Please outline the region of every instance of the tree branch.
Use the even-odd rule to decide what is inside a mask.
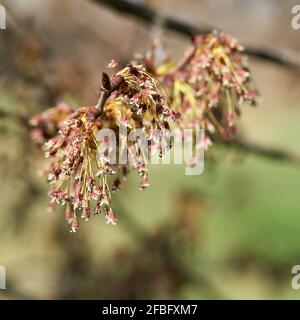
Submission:
[[[271,160],[283,161],[300,165],[300,155],[282,149],[270,148],[260,145],[239,138],[230,142],[218,141],[217,144],[226,146],[248,154],[253,154],[260,157]],[[267,48],[249,47],[245,50],[251,56],[271,62],[286,67],[295,68],[300,72],[300,66],[297,55],[293,52],[277,51]],[[157,17],[156,11],[141,5],[130,2],[126,0],[92,0],[97,3],[106,5],[117,11],[123,13],[125,12],[138,18],[149,24],[154,22]],[[169,29],[177,32],[186,36],[191,36],[197,34],[209,33],[213,28],[205,26],[203,27],[197,27],[171,17],[166,17],[164,20],[164,26]],[[9,118],[19,122],[24,126],[28,126],[28,121],[26,117],[20,116],[4,111],[0,111],[0,119],[5,119]],[[101,94],[97,107],[97,109],[101,114],[103,105],[107,98],[107,94],[105,90]],[[116,84],[112,84],[111,92],[116,89],[115,85],[121,84],[116,80]]]
[[[295,164],[300,165],[300,155],[282,149],[270,148],[250,142],[240,138],[238,138],[230,142],[218,141],[217,144],[226,146],[248,154],[253,154],[271,160],[283,161]],[[299,56],[296,52],[279,50],[273,48],[251,47],[248,46],[245,51],[250,56],[292,69],[300,72],[300,61]],[[149,24],[155,23],[158,13],[152,9],[139,4],[133,3],[127,0],[91,0],[96,3],[105,5],[120,13],[126,13],[135,17]],[[198,34],[203,34],[211,32],[214,28],[206,26],[197,27],[169,16],[163,18],[164,26],[165,27],[186,36],[192,36]]]
[[[247,46],[245,52],[249,55],[259,59],[263,60],[295,70],[300,73],[300,62],[299,56],[296,52],[289,50],[279,50],[274,48],[262,47],[255,47]],[[96,3],[105,5],[123,14],[126,13],[131,15],[149,24],[154,23],[156,20],[159,13],[152,9],[139,4],[134,3],[127,0],[91,0]],[[163,26],[168,29],[175,31],[185,36],[192,36],[198,34],[203,34],[211,32],[215,28],[208,26],[197,27],[193,25],[169,16],[163,18]]]
[[[5,111],[0,109],[0,120],[2,119],[6,119],[8,118],[20,123],[22,125],[26,127],[29,126],[28,122],[28,118],[25,116],[20,115],[13,113]]]
[[[95,107],[96,111],[94,114],[94,117],[97,118],[102,115],[104,106],[107,100],[113,92],[119,88],[122,84],[124,82],[124,78],[120,75],[116,75],[110,80],[109,76],[105,73],[103,71],[102,76],[102,86],[100,96],[98,101]]]
[[[260,157],[271,160],[288,162],[293,164],[300,165],[300,154],[296,154],[292,152],[285,150],[277,148],[270,148],[245,140],[241,138],[236,138],[235,140],[227,142],[223,141],[218,141],[217,144],[227,146],[232,148],[240,152],[249,154],[253,154]]]

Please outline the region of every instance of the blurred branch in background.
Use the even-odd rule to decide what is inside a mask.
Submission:
[[[252,153],[265,158],[273,160],[286,161],[291,163],[300,164],[300,156],[291,152],[282,149],[270,148],[247,141],[242,138],[238,138],[233,141],[225,142],[220,141],[219,143],[235,149],[241,152]],[[247,46],[245,52],[251,56],[286,67],[292,70],[300,72],[299,55],[295,52],[288,50],[280,50],[271,48],[251,47]],[[93,0],[94,2],[108,6],[112,9],[121,13],[127,13],[149,24],[155,23],[160,13],[155,10],[140,4],[125,0]],[[164,27],[189,37],[198,34],[203,34],[211,32],[214,28],[209,26],[197,27],[169,16],[164,16],[163,23]]]
[[[300,166],[300,155],[289,151],[277,148],[269,148],[246,140],[242,138],[238,138],[234,140],[229,142],[219,141],[218,144],[227,146],[232,148],[240,152],[252,154],[265,158],[270,160],[283,161],[295,164]]]
[[[247,46],[245,52],[251,56],[283,66],[300,72],[299,54],[291,50],[287,50],[265,47],[259,47]],[[103,4],[121,13],[127,13],[149,24],[154,23],[159,15],[159,13],[154,10],[143,5],[126,0],[91,0],[99,4]],[[217,28],[210,26],[204,26],[198,27],[172,17],[168,16],[164,18],[164,27],[189,37],[194,35],[208,33]]]
[[[246,140],[243,138],[237,138],[234,140],[225,142],[220,140],[216,143],[236,150],[243,153],[254,154],[263,158],[271,160],[281,161],[288,162],[293,164],[300,165],[300,155],[283,149],[266,147]],[[4,111],[0,111],[0,119],[9,119],[13,120],[17,122],[21,125],[30,128],[28,121],[30,120],[24,116],[16,115],[16,114]]]
[[[11,112],[5,111],[1,109],[3,107],[0,107],[0,119],[9,119],[13,120],[26,127],[27,126],[29,126],[28,121],[28,119],[24,116],[17,114]]]
[[[219,141],[220,144],[244,153],[251,153],[267,159],[287,162],[296,164],[300,164],[300,155],[283,149],[268,147],[248,141],[241,137],[239,137],[232,141],[225,142]],[[139,4],[123,0],[92,0],[97,3],[106,5],[117,11],[130,14],[150,24],[155,23],[159,14],[154,10]],[[32,84],[41,88],[43,92],[43,99],[52,105],[56,102],[60,88],[57,88],[44,76],[53,72],[45,72],[42,67],[36,63],[32,69],[32,62],[29,67],[30,71],[35,70],[34,74],[25,79]],[[296,53],[287,54],[285,51],[273,51],[269,49],[255,48],[247,48],[246,52],[251,55],[274,63],[288,67],[296,67],[300,72],[300,66],[298,61],[296,61]],[[184,35],[189,36],[196,34],[210,32],[213,28],[206,26],[196,27],[185,22],[179,21],[172,17],[166,16],[161,20],[165,27],[178,32]],[[0,111],[0,118],[13,120],[24,126],[28,126],[28,119],[29,115],[23,116],[19,116],[14,113],[6,111]],[[31,35],[18,30],[26,30],[22,24],[20,24],[14,16],[10,13],[10,23],[16,28],[12,28],[18,36],[22,35],[26,39],[26,43],[30,45]],[[44,61],[45,57],[44,52],[47,52],[47,57],[50,55],[48,46],[46,49],[43,49],[40,55]],[[21,49],[12,51],[18,53]],[[79,89],[81,82],[79,80]],[[71,79],[74,79],[73,74]]]

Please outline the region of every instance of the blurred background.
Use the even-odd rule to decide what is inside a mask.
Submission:
[[[82,223],[79,232],[71,235],[63,211],[47,212],[48,199],[46,180],[38,174],[45,163],[42,154],[31,145],[24,120],[63,99],[75,106],[91,105],[96,102],[101,73],[112,58],[125,65],[136,52],[145,52],[154,36],[159,36],[175,57],[181,56],[190,39],[160,27],[160,19],[153,25],[145,24],[138,19],[104,5],[87,0],[9,0],[0,2],[7,10],[7,30],[0,30],[0,142],[0,264],[7,268],[7,291],[0,291],[0,299],[258,299],[299,299],[300,292],[291,288],[291,267],[300,263],[300,164],[270,159],[225,147],[215,146],[206,158],[204,173],[200,176],[184,176],[184,166],[172,165],[150,166],[150,188],[144,191],[138,190],[138,178],[135,172],[131,174],[120,192],[113,195],[114,207],[119,219],[117,226],[106,225],[102,216],[93,217],[88,223]],[[264,0],[138,0],[132,1],[155,9],[161,17],[172,16],[198,27],[209,26],[226,31],[239,39],[243,45],[269,47],[293,51],[300,55],[300,32],[291,28],[291,8],[298,1]],[[239,131],[247,140],[266,148],[278,148],[296,153],[300,151],[299,129],[300,117],[300,73],[250,56],[250,64],[255,82],[262,95],[257,108],[244,106]]]

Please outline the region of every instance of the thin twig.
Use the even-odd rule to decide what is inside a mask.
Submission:
[[[247,46],[245,52],[249,55],[259,59],[271,62],[300,72],[300,62],[299,55],[295,52],[291,50],[281,50],[273,48]],[[96,3],[105,5],[110,7],[114,10],[123,14],[126,13],[131,15],[149,24],[154,23],[158,14],[156,11],[143,5],[131,2],[127,0],[91,0]],[[182,21],[170,16],[166,16],[163,21],[165,28],[175,31],[186,36],[190,36],[208,33],[217,28],[206,26],[197,27],[186,22]]]
[[[300,155],[289,151],[277,148],[270,148],[245,140],[241,138],[238,138],[230,142],[218,141],[217,144],[222,145],[233,148],[240,152],[243,152],[248,154],[252,154],[271,160],[288,162],[293,164],[300,165]]]
[[[270,148],[238,138],[230,142],[219,141],[218,143],[233,148],[242,152],[251,153],[265,158],[271,160],[276,160],[285,161],[299,165],[300,163],[300,155],[295,154],[285,150],[280,149]],[[295,52],[278,50],[269,48],[253,47],[247,47],[245,52],[251,56],[289,68],[293,68],[300,72],[299,56]],[[145,22],[150,24],[154,22],[157,16],[157,12],[154,10],[139,4],[130,2],[126,0],[92,0],[99,4],[103,4],[110,7],[116,11],[123,13],[127,13]],[[197,27],[182,21],[180,21],[172,17],[164,17],[164,26],[186,36],[192,36],[198,34],[203,34],[211,32],[215,28],[207,27]],[[179,65],[184,65],[192,53],[192,51],[189,55],[185,56]]]
[[[0,109],[0,119],[5,118],[3,119],[9,118],[16,121],[25,126],[29,126],[28,124],[28,120],[26,116],[20,115],[13,113],[5,111]]]
[[[122,76],[118,75],[114,76],[111,81],[109,77],[106,73],[102,73],[102,84],[101,93],[98,101],[95,107],[98,110],[97,117],[101,115],[103,112],[103,110],[105,103],[112,93],[119,88],[122,83],[124,82],[124,78]]]
[[[295,154],[285,150],[270,148],[240,139],[237,139],[231,142],[225,142],[219,141],[218,143],[238,150],[242,152],[251,153],[265,158],[271,160],[276,160],[285,161],[291,163],[300,164],[300,155]],[[128,13],[148,23],[152,23],[156,18],[156,12],[149,8],[124,0],[93,0],[94,2],[107,5],[117,11]],[[266,48],[250,48],[248,47],[246,51],[249,55],[287,67],[295,67],[300,70],[299,63],[297,60],[297,55],[294,53],[290,54],[286,52],[276,51]],[[209,33],[213,28],[203,27],[199,28],[177,20],[171,17],[166,17],[164,20],[164,26],[181,34],[189,36],[197,34]],[[111,90],[108,95],[107,90],[101,90],[101,94],[98,102],[97,107],[101,112],[105,102],[112,92]],[[0,118],[12,118],[25,124],[27,124],[26,119],[7,112],[1,111],[0,114]],[[113,91],[118,87],[112,86]]]

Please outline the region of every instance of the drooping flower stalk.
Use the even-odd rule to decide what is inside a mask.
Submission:
[[[166,137],[170,127],[189,128],[203,128],[205,132],[204,142],[206,149],[216,139],[228,139],[234,134],[237,118],[240,114],[240,108],[244,101],[254,105],[258,94],[253,88],[243,49],[235,39],[223,33],[215,33],[194,37],[191,46],[181,60],[177,62],[173,60],[166,54],[163,64],[155,65],[155,48],[140,59],[144,65],[132,63],[110,77],[103,73],[100,97],[95,106],[81,108],[75,111],[67,104],[60,104],[33,118],[30,123],[33,140],[39,145],[46,141],[46,156],[50,158],[50,164],[47,173],[51,189],[49,193],[52,200],[52,205],[59,204],[66,207],[66,218],[74,233],[79,227],[79,216],[86,220],[93,214],[103,213],[108,223],[116,224],[116,216],[112,209],[111,193],[119,189],[131,169],[136,170],[140,176],[140,190],[149,186],[148,176],[147,155],[154,147],[162,157],[165,151],[161,140],[156,135],[157,129]],[[98,135],[101,129],[108,129],[113,132],[116,139],[116,162],[111,161],[109,155],[111,150],[106,138]],[[146,139],[146,148],[140,148],[141,138],[127,140],[127,138],[133,130],[141,130]],[[107,67],[113,69],[117,67],[116,61],[112,60]],[[128,161],[123,161],[123,154]]]
[[[81,108],[70,114],[63,123],[57,123],[58,133],[47,142],[45,156],[51,160],[48,170],[48,181],[52,187],[49,193],[52,205],[58,204],[66,206],[66,218],[71,226],[71,231],[75,232],[79,227],[79,214],[83,219],[88,220],[92,213],[96,214],[103,213],[108,223],[116,224],[117,219],[111,205],[111,191],[115,191],[120,188],[121,182],[126,176],[130,167],[137,170],[141,177],[140,189],[144,189],[149,185],[148,178],[147,160],[139,148],[139,140],[128,141],[124,146],[130,159],[129,163],[112,162],[108,155],[110,151],[106,139],[98,139],[97,134],[100,129],[108,128],[116,134],[116,150],[120,150],[119,145],[123,140],[119,130],[122,125],[126,134],[132,129],[142,129],[146,136],[151,141],[154,129],[169,128],[169,123],[174,117],[166,98],[161,94],[154,78],[140,65],[129,65],[109,78],[107,74],[103,74],[101,93],[98,103],[94,106]],[[53,111],[44,113],[42,118],[45,123],[50,122],[49,116],[56,112],[54,108]],[[32,120],[31,125],[39,125],[41,121]],[[112,183],[110,177],[114,177]]]
[[[245,101],[255,106],[258,93],[253,87],[246,58],[243,54],[243,47],[239,45],[236,39],[224,33],[215,32],[211,34],[197,36],[193,38],[191,47],[187,51],[184,57],[179,62],[173,61],[167,54],[165,61],[160,66],[155,66],[155,49],[148,53],[142,58],[147,69],[157,76],[167,89],[169,94],[172,105],[183,115],[178,120],[178,125],[182,128],[193,128],[199,126],[205,130],[205,143],[207,148],[217,138],[228,139],[235,133],[236,127],[236,121],[241,112],[240,107]]]
[[[30,135],[31,133],[31,138],[35,145],[39,147],[43,146],[46,141],[57,134],[60,128],[67,117],[75,111],[67,104],[63,102],[60,102],[54,107],[47,110],[40,114],[35,116],[30,119],[29,124],[31,128]]]

